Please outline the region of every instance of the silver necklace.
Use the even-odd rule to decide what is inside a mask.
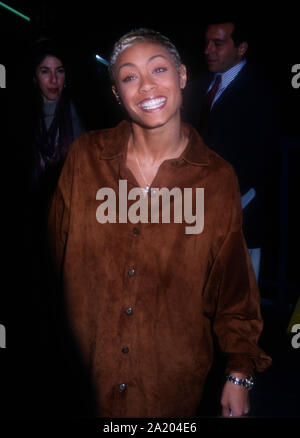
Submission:
[[[137,156],[135,148],[134,147],[135,158],[141,175],[146,185],[144,189],[145,192],[148,193],[150,189],[150,184],[147,183],[146,179],[142,170],[139,162]]]

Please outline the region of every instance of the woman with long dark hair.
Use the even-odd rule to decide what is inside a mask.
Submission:
[[[78,136],[84,132],[83,124],[79,117],[74,104],[71,100],[66,87],[66,78],[67,74],[66,69],[65,57],[53,41],[45,40],[38,43],[35,48],[33,66],[34,82],[36,91],[35,96],[35,116],[34,161],[33,184],[42,195],[47,203],[55,187],[66,155],[72,143]]]

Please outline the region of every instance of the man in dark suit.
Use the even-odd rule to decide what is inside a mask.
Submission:
[[[279,223],[279,200],[278,141],[279,127],[277,110],[278,106],[272,88],[260,68],[250,63],[247,59],[251,45],[245,26],[237,22],[227,18],[211,23],[206,27],[205,38],[205,56],[208,72],[191,80],[185,90],[183,113],[183,120],[193,124],[199,131],[205,143],[233,165],[238,178],[242,197],[243,217],[243,230],[257,279],[263,288],[265,277],[276,275],[277,259],[274,255],[278,249],[279,231],[277,227]],[[218,415],[218,409],[214,401],[219,385],[223,378],[222,356],[219,354],[209,375],[200,411],[201,415]]]
[[[261,248],[266,245],[268,226],[270,222],[274,223],[274,209],[272,205],[274,198],[276,202],[274,181],[270,182],[270,176],[274,169],[274,162],[276,154],[277,124],[276,104],[271,88],[259,70],[248,62],[245,56],[248,49],[248,42],[244,30],[237,22],[231,21],[212,23],[207,26],[205,34],[205,55],[208,68],[208,73],[192,81],[186,92],[183,118],[194,125],[199,131],[207,145],[213,149],[233,165],[238,177],[242,198],[244,232],[254,268],[258,279],[259,272]]]

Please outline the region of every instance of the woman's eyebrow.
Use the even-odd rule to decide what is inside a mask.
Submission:
[[[121,69],[125,67],[135,67],[135,64],[133,63],[128,63],[130,62],[122,64],[119,68],[119,73]]]
[[[162,59],[166,59],[166,57],[165,56],[161,54],[156,54],[158,55],[154,55],[148,59],[147,64],[148,64],[155,59],[159,57],[164,58]],[[130,62],[122,64],[119,68],[119,73],[121,69],[125,67],[135,67],[137,66],[133,63]]]
[[[156,58],[160,57],[164,59],[166,59],[166,57],[165,56],[161,54],[156,54],[158,55],[153,55],[155,56],[150,57],[147,63],[148,63],[155,59]]]
[[[48,68],[46,69],[52,68],[46,65],[42,65],[38,68]],[[54,68],[56,69],[60,68],[64,68],[63,64],[59,65],[56,67]]]

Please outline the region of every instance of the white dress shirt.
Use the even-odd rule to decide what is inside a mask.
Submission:
[[[241,70],[244,66],[246,63],[246,59],[244,59],[232,67],[228,70],[223,73],[216,72],[214,75],[213,79],[210,84],[209,89],[208,87],[207,92],[209,92],[213,85],[215,81],[215,79],[217,75],[221,75],[221,81],[217,92],[212,102],[211,107],[212,108],[217,99],[218,99],[227,87],[233,80]]]

